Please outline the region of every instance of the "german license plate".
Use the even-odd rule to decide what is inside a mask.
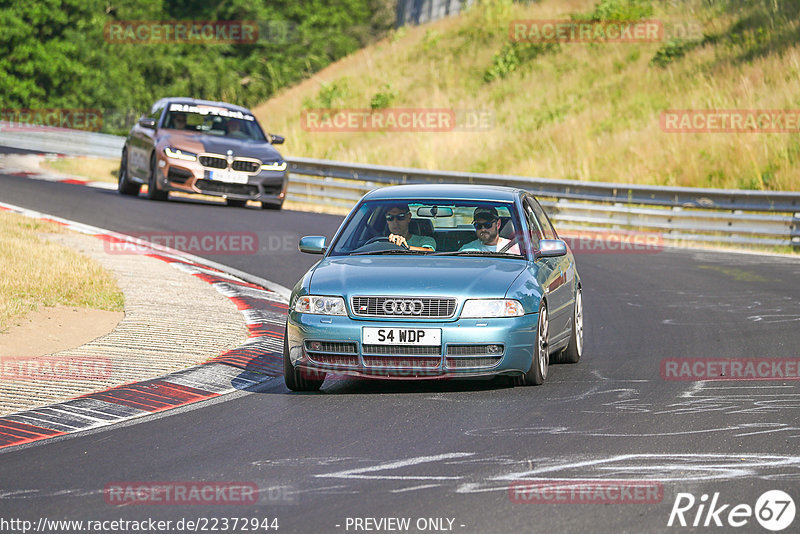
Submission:
[[[217,171],[209,171],[210,179],[227,183],[244,184],[248,183],[248,174],[236,171],[221,170]]]
[[[399,328],[385,328],[363,327],[363,344],[391,345],[417,345],[424,346],[441,345],[441,329]]]

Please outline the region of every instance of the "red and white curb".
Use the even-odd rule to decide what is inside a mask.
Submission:
[[[207,260],[161,246],[151,245],[152,250],[145,255],[161,260],[210,284],[219,292],[233,301],[244,316],[249,333],[248,340],[242,346],[212,358],[206,363],[151,380],[118,386],[52,405],[14,413],[0,418],[0,449],[20,445],[67,434],[101,427],[220,396],[250,387],[282,375],[282,360],[283,340],[289,290],[283,287]],[[59,224],[73,230],[114,243],[131,242],[140,250],[144,241],[125,235],[0,202],[1,210]]]
[[[51,171],[43,170],[38,168],[38,165],[32,165],[28,164],[21,166],[18,161],[16,167],[13,163],[10,165],[6,162],[6,158],[0,158],[0,168],[4,175],[20,177],[50,182],[82,185],[99,189],[114,190],[118,187],[116,183],[91,180],[76,176],[61,174],[55,174]],[[61,154],[43,153],[22,155],[24,158],[30,156],[43,159],[67,157]],[[18,159],[21,155],[15,155]]]

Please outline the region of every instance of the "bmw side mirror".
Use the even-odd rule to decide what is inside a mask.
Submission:
[[[565,241],[559,239],[551,240],[544,239],[539,241],[539,248],[536,252],[536,257],[557,257],[566,255],[567,251],[567,246]]]
[[[298,248],[302,252],[312,254],[323,254],[326,249],[326,240],[325,236],[303,236],[300,240]]]
[[[284,143],[285,139],[283,136],[271,134],[267,134],[271,144],[275,144],[275,145]]]
[[[156,125],[156,123],[155,119],[146,117],[141,117],[138,122],[139,126],[143,127],[144,128],[155,129]]]

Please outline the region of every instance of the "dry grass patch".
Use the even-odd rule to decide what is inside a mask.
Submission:
[[[10,213],[0,211],[0,263],[3,267],[0,279],[0,333],[13,324],[14,319],[43,306],[61,305],[111,311],[124,311],[124,297],[113,276],[92,260],[70,249],[42,238],[41,234],[66,232],[61,226]]]
[[[49,169],[58,172],[82,177],[94,181],[116,183],[118,179],[119,160],[78,156],[79,157],[67,157],[55,159],[45,159],[40,166],[44,169]]]
[[[698,24],[702,32],[690,40],[647,43],[563,43],[536,53],[523,46],[517,51],[509,42],[508,29],[512,20],[568,19],[571,15],[593,13],[597,0],[545,0],[533,3],[486,0],[459,16],[416,27],[398,29],[393,35],[340,61],[255,108],[254,112],[269,131],[286,134],[288,155],[407,167],[644,184],[774,190],[800,190],[800,143],[796,134],[732,133],[666,133],[660,127],[661,112],[670,109],[724,109],[795,110],[800,108],[800,19],[789,3],[737,0],[666,2],[603,0],[604,5],[648,4],[653,10],[647,18],[662,20],[668,26]],[[478,132],[456,131],[440,133],[398,132],[323,132],[303,130],[300,118],[304,108],[369,109],[375,96],[385,93],[389,108],[445,108],[487,111],[495,116],[494,128]],[[487,76],[493,67],[502,71],[497,77]],[[518,61],[510,69],[502,58]]]

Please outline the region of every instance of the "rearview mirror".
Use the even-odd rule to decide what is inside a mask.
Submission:
[[[300,240],[298,247],[301,252],[312,254],[323,254],[326,249],[326,238],[323,236],[303,236]]]
[[[421,217],[435,218],[438,217],[453,217],[453,209],[450,207],[426,206],[422,206],[417,209],[417,215]]]
[[[559,239],[551,240],[544,239],[539,241],[539,249],[535,252],[536,257],[556,257],[566,255],[567,251],[567,246],[565,242]]]

